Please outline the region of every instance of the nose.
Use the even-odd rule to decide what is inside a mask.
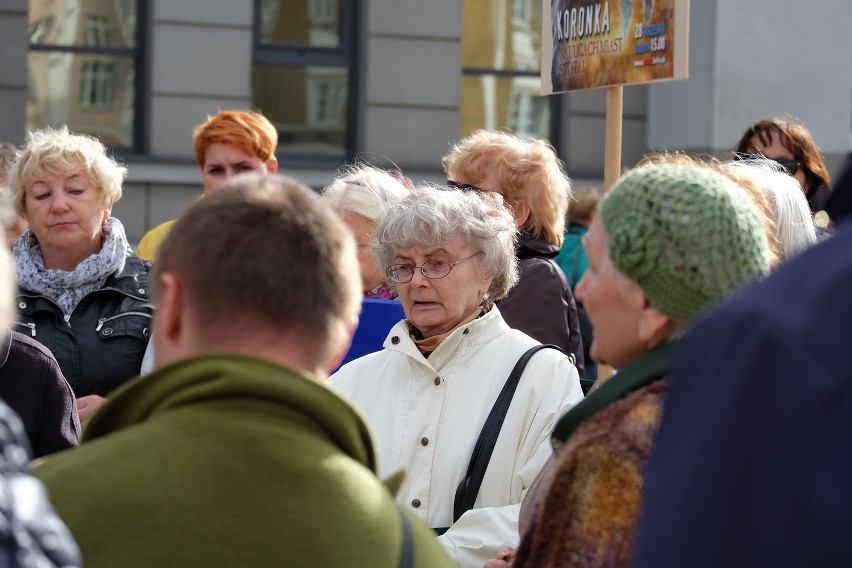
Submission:
[[[429,279],[425,277],[420,267],[415,267],[411,283],[412,286],[422,286],[428,283]]]
[[[583,303],[583,299],[585,295],[585,289],[587,286],[585,283],[587,279],[585,273],[580,279],[574,289],[574,297],[576,302]]]
[[[65,195],[60,191],[55,192],[51,201],[51,209],[58,212],[63,212],[68,210],[68,201]]]

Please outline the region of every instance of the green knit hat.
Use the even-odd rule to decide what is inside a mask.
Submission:
[[[599,214],[608,235],[610,256],[617,268],[639,285],[652,305],[663,314],[677,321],[688,321],[737,288],[768,273],[769,267],[767,240],[756,208],[744,191],[723,175],[710,169],[670,164],[638,167],[624,175],[604,197]]]

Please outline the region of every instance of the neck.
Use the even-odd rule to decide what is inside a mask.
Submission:
[[[99,234],[93,241],[73,248],[61,248],[61,249],[42,246],[42,255],[45,267],[48,269],[57,269],[71,272],[84,260],[92,254],[97,254],[101,249],[103,245],[103,236]]]
[[[327,379],[329,365],[325,366],[317,360],[315,342],[305,342],[293,332],[278,329],[276,333],[245,333],[243,337],[231,335],[218,339],[211,339],[209,334],[200,334],[180,351],[176,352],[170,359],[175,359],[198,355],[220,353],[224,352],[237,353],[270,361],[284,366],[311,373],[323,380]],[[158,367],[163,363],[158,360]]]

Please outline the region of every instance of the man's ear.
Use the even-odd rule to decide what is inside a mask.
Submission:
[[[159,275],[159,287],[155,317],[159,319],[160,323],[157,327],[157,333],[164,334],[164,338],[173,343],[178,341],[185,325],[184,319],[185,315],[183,311],[185,302],[183,285],[174,273],[165,272]]]
[[[330,372],[338,367],[348,352],[351,346],[351,342],[359,322],[358,318],[356,318],[346,326],[346,335],[347,339],[345,342],[331,358],[328,363],[327,368],[322,370]]]
[[[638,324],[638,330],[639,338],[642,342],[650,347],[655,346],[667,338],[672,332],[674,325],[674,321],[670,318],[660,312],[655,308],[645,299],[645,304],[640,313]]]

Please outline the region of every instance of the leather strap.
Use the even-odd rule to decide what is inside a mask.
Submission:
[[[499,434],[516,390],[521,376],[528,362],[535,353],[542,349],[550,348],[562,351],[558,346],[549,344],[533,346],[521,356],[511,372],[488,416],[478,438],[473,451],[465,477],[458,486],[455,497],[453,520],[454,524],[464,513],[473,508]]]

